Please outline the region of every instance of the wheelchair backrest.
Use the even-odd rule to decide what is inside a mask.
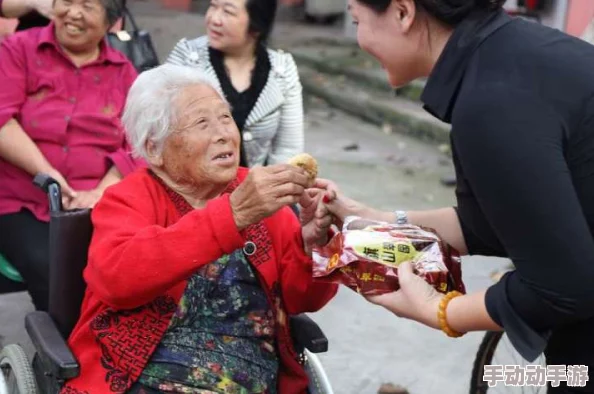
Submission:
[[[89,209],[81,210],[52,212],[50,222],[50,278],[49,301],[49,314],[55,322],[63,337],[67,338],[78,320],[86,286],[82,274],[87,262],[87,257],[93,229]]]

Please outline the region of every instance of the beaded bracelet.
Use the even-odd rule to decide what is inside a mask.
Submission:
[[[446,309],[449,302],[454,298],[463,294],[457,291],[451,291],[446,294],[440,301],[438,309],[438,319],[439,325],[442,331],[449,337],[455,338],[463,336],[464,334],[454,330],[448,325],[447,320]]]

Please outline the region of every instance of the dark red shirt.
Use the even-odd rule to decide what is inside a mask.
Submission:
[[[119,52],[102,43],[99,59],[79,68],[73,64],[60,48],[54,35],[54,24],[45,27],[35,28],[13,34],[0,43],[0,126],[4,125],[12,118],[16,119],[47,159],[66,179],[75,190],[89,190],[95,188],[111,167],[115,165],[122,175],[126,175],[141,163],[132,159],[120,120],[128,91],[137,75],[133,65]],[[0,158],[0,215],[17,212],[24,208],[30,210],[39,220],[49,220],[47,197],[32,184],[32,176]]]

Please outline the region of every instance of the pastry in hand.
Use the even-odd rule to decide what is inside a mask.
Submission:
[[[318,165],[316,160],[310,155],[306,153],[301,153],[291,158],[288,162],[291,165],[303,168],[306,172],[310,180],[310,187],[313,186],[318,174]]]

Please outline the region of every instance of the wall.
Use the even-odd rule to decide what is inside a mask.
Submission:
[[[580,37],[588,34],[588,29],[594,21],[594,0],[551,0],[551,6],[547,11],[542,14],[542,22],[546,25],[564,31],[569,34]],[[505,8],[514,10],[517,6],[517,0],[508,0],[505,4]]]
[[[567,14],[566,29],[567,33],[575,36],[580,37],[587,33],[586,30],[594,21],[594,0],[569,0],[570,2]]]
[[[161,3],[163,7],[180,11],[188,11],[190,10],[192,1],[190,0],[160,0],[160,4]]]
[[[588,28],[585,31],[581,38],[588,42],[592,44],[594,44],[594,19],[593,19],[590,24]]]
[[[353,20],[350,13],[347,9],[348,4],[348,0],[346,1],[345,2],[345,8],[344,29],[344,35],[349,38],[356,40],[357,32],[356,26],[354,25],[353,24]]]
[[[553,0],[552,5],[547,11],[542,13],[542,23],[547,26],[555,28],[566,32],[567,23],[566,16],[569,4],[569,2],[574,0]],[[588,1],[593,1],[591,0],[585,0]]]

